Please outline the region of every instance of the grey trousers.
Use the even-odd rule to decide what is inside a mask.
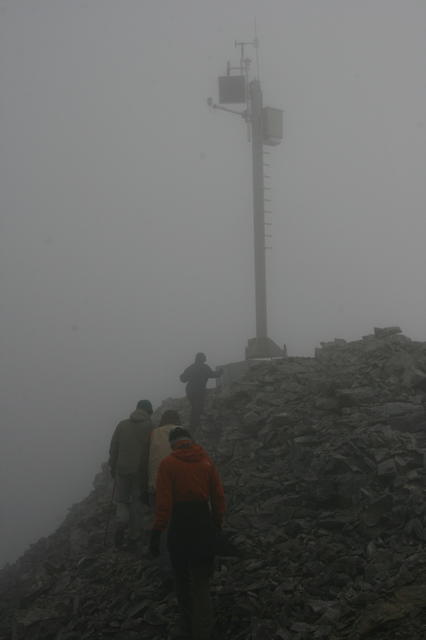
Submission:
[[[129,538],[135,540],[141,537],[144,529],[144,522],[147,510],[141,502],[140,481],[136,474],[130,474],[126,475],[118,474],[116,478],[116,518],[118,527],[128,529]]]

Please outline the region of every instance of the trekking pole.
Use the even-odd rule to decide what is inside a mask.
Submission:
[[[112,512],[111,506],[112,508],[115,493],[116,485],[115,478],[114,480],[112,492],[112,493],[109,505],[107,518],[104,536],[104,540],[103,545],[106,546],[106,544],[109,528],[111,517],[111,510]]]

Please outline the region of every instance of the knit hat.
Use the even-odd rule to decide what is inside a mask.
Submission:
[[[159,426],[171,425],[175,425],[176,426],[181,425],[181,420],[179,414],[176,410],[171,409],[167,409],[162,415],[160,421]]]
[[[137,409],[140,409],[145,410],[150,416],[153,412],[153,408],[151,402],[148,400],[140,400],[137,404]]]
[[[180,426],[176,427],[170,431],[169,436],[169,442],[171,443],[178,440],[185,439],[191,439],[192,441],[192,436],[188,430]]]

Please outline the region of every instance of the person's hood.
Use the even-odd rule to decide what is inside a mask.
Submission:
[[[147,411],[146,411],[142,409],[135,409],[130,415],[130,420],[134,422],[145,422],[149,420],[150,420],[150,416]]]
[[[198,462],[204,459],[208,458],[208,456],[204,449],[199,445],[187,440],[182,440],[182,444],[178,444],[177,448],[172,451],[171,455],[180,460],[186,462],[190,463],[194,462]]]

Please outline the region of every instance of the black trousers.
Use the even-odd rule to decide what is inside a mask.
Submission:
[[[203,412],[204,408],[206,393],[204,389],[200,391],[187,393],[187,396],[191,406],[190,421],[190,427],[193,433],[195,433],[200,423],[201,416]]]
[[[211,516],[208,501],[175,503],[168,534],[168,547],[175,580],[176,593],[182,618],[188,630],[192,632],[192,640],[210,640],[214,622],[212,604],[210,596],[210,579],[213,573],[216,532]]]
[[[176,594],[184,625],[191,634],[192,640],[210,640],[214,623],[213,610],[210,594],[210,579],[213,573],[213,558],[209,558],[202,561],[195,561],[175,553],[170,554],[175,581]]]

